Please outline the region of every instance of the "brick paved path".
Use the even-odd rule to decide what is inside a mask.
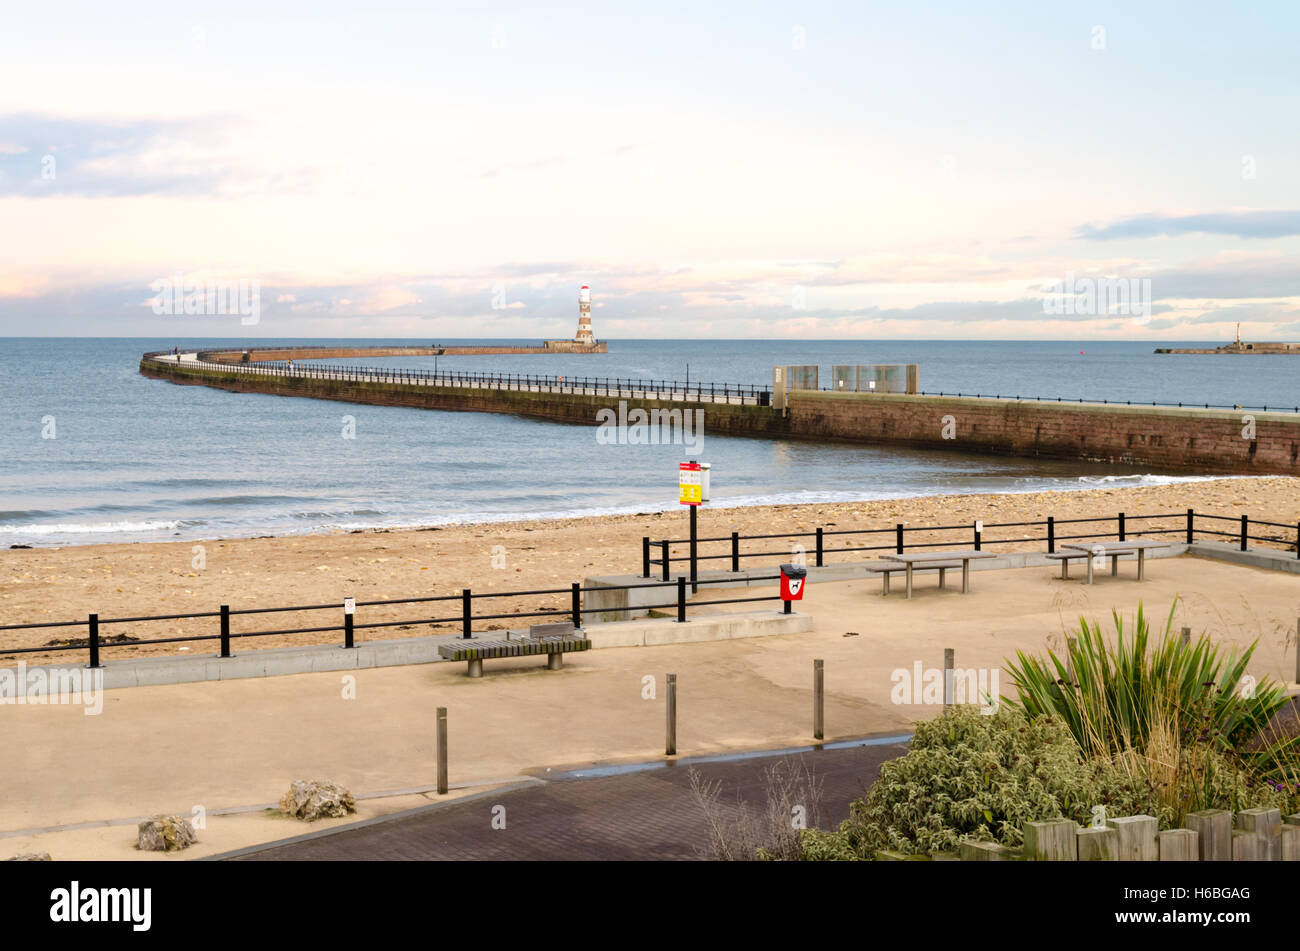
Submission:
[[[599,778],[565,778],[441,807],[413,815],[238,856],[237,860],[443,860],[474,859],[543,860],[696,859],[708,841],[706,819],[691,790],[689,770],[695,768],[705,780],[721,782],[720,804],[734,814],[739,799],[760,810],[766,809],[766,768],[780,758],[801,758],[813,775],[822,781],[822,801],[827,823],[836,824],[847,817],[849,803],[874,782],[882,762],[905,752],[903,743],[893,743],[816,751],[780,756],[685,764]],[[506,829],[492,829],[493,807],[505,806]]]

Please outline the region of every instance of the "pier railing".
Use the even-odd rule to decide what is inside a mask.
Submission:
[[[163,615],[104,617],[95,612],[85,618],[50,622],[0,625],[0,632],[71,629],[77,633],[65,643],[0,649],[0,655],[46,654],[76,651],[85,653],[90,668],[101,667],[101,651],[119,647],[132,648],[152,645],[218,642],[218,658],[230,658],[232,643],[241,639],[324,633],[342,634],[341,648],[356,648],[356,631],[424,625],[449,625],[458,631],[461,638],[471,638],[475,622],[545,618],[570,619],[575,628],[583,628],[583,615],[652,610],[674,611],[676,621],[684,623],[688,616],[688,586],[684,576],[674,581],[584,587],[576,581],[566,588],[474,593],[469,587],[451,595],[363,601],[356,600],[349,606],[341,599],[335,603],[235,609],[223,604],[216,610]],[[113,625],[199,620],[212,624],[213,633],[124,640],[104,636],[102,628]],[[337,623],[256,630],[233,630],[232,623],[236,618],[296,612],[334,612]],[[585,607],[583,593],[630,589],[664,588],[663,602],[625,607]],[[560,595],[569,597],[569,607],[505,612],[490,605],[496,599]],[[416,604],[436,605],[438,615],[389,620],[362,621],[363,609]],[[709,609],[721,604],[757,603],[781,600],[775,585],[771,594],[709,601]],[[748,581],[778,581],[778,573]],[[789,602],[784,602],[786,614],[790,612]]]
[[[1194,402],[1177,402],[1109,399],[1026,396],[1015,394],[990,394],[953,391],[919,391],[914,395],[977,399],[1010,400],[1020,402],[1044,402],[1064,404],[1178,408],[1193,409],[1221,409],[1239,411],[1282,412],[1300,413],[1300,405],[1291,407],[1274,405],[1217,404]],[[821,392],[847,392],[830,386],[821,388]]]
[[[291,365],[286,361],[271,361],[252,364],[231,364],[197,360],[177,360],[176,355],[155,351],[144,356],[165,365],[194,366],[234,375],[257,375],[379,383],[603,396],[619,398],[652,399],[682,402],[727,403],[739,405],[771,406],[771,390],[749,384],[677,381],[645,379],[558,375],[542,375],[441,370],[427,371],[393,368],[374,368],[324,364]]]
[[[722,562],[721,569],[739,573],[743,559],[805,556],[817,567],[825,566],[827,556],[865,552],[890,552],[900,554],[932,548],[969,547],[979,551],[991,547],[1045,543],[1047,552],[1054,553],[1059,543],[1100,539],[1124,541],[1132,538],[1175,537],[1192,545],[1198,538],[1229,539],[1247,552],[1251,542],[1294,549],[1300,560],[1300,523],[1282,523],[1240,516],[1223,516],[1199,513],[1189,509],[1181,513],[1143,514],[1120,513],[1095,517],[1059,519],[1049,516],[1042,520],[1011,522],[971,522],[949,525],[910,525],[900,522],[888,527],[857,529],[818,527],[811,531],[747,535],[734,532],[724,536],[651,540],[648,536],[642,538],[642,576],[649,578],[656,567],[665,581],[670,578],[674,564],[687,565],[691,580],[697,579],[700,564]],[[771,551],[771,542],[781,539],[790,547]],[[673,555],[672,546],[690,546],[689,553]],[[700,553],[701,546],[709,546],[706,553]]]

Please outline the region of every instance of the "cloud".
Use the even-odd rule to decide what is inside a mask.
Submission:
[[[1274,211],[1254,210],[1252,211],[1216,212],[1177,216],[1152,213],[1133,217],[1102,225],[1086,224],[1076,229],[1076,237],[1088,240],[1109,240],[1127,238],[1169,237],[1197,233],[1228,235],[1244,238],[1273,238],[1300,235],[1300,210],[1286,210]]]
[[[13,114],[0,117],[0,197],[38,198],[65,195],[101,197],[226,195],[233,191],[258,191],[273,187],[279,192],[292,191],[302,183],[303,172],[283,169],[264,170],[255,162],[241,160],[234,150],[241,144],[243,120],[217,116],[186,120],[93,120],[32,114]]]

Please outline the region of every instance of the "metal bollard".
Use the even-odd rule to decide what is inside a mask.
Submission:
[[[948,647],[944,652],[944,705],[945,711],[952,706],[954,700],[953,677],[955,653],[954,649]]]
[[[436,718],[437,752],[437,791],[441,796],[448,793],[448,776],[447,727],[447,708],[438,706]]]
[[[676,723],[677,719],[676,698],[676,674],[670,672],[667,676],[666,721],[666,740],[665,744],[666,756],[675,756],[677,752],[676,739]]]
[[[824,739],[824,661],[820,659],[814,659],[813,664],[814,692],[813,719],[813,735],[815,739],[820,740]]]

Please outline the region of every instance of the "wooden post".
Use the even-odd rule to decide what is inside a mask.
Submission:
[[[1231,861],[1233,856],[1232,845],[1232,812],[1213,808],[1190,813],[1186,817],[1187,828],[1198,833],[1199,861]]]
[[[966,840],[959,843],[959,861],[1010,861],[1016,859],[1016,853],[1012,849],[997,843]]]
[[[1241,830],[1232,830],[1231,835],[1232,861],[1259,861],[1265,858],[1261,840],[1254,833]]]
[[[820,659],[814,659],[813,664],[814,695],[813,712],[813,735],[815,739],[820,740],[824,739],[824,661]]]
[[[1079,828],[1076,833],[1077,845],[1077,860],[1081,862],[1086,861],[1118,861],[1118,843],[1119,833],[1113,828],[1097,827],[1095,828]]]
[[[1181,631],[1182,644],[1185,648],[1190,645],[1191,629],[1188,627],[1184,626]]]
[[[954,704],[954,672],[955,650],[947,647],[944,651],[944,671],[943,698],[945,712]]]
[[[437,757],[437,790],[440,795],[445,795],[448,791],[448,771],[447,764],[448,760],[447,743],[447,707],[438,707],[436,713]]]
[[[1281,828],[1281,860],[1286,861],[1300,861],[1300,825],[1284,824]]]
[[[1152,816],[1139,815],[1108,819],[1108,825],[1116,829],[1119,835],[1119,861],[1156,861],[1158,856],[1156,837],[1158,829],[1158,820]]]
[[[1068,818],[1063,820],[1033,821],[1025,822],[1023,826],[1024,842],[1023,854],[1026,859],[1045,861],[1076,861],[1078,856],[1078,847],[1076,843],[1077,824]]]
[[[1258,840],[1258,856],[1260,860],[1277,861],[1281,860],[1281,834],[1282,818],[1280,808],[1255,807],[1239,811],[1237,817],[1239,830],[1255,835]]]
[[[1174,829],[1159,832],[1157,836],[1157,848],[1159,861],[1197,861],[1199,857],[1198,834],[1190,829]]]
[[[675,756],[677,751],[676,742],[676,722],[677,718],[676,703],[676,674],[670,672],[667,676],[666,726],[665,756]]]

